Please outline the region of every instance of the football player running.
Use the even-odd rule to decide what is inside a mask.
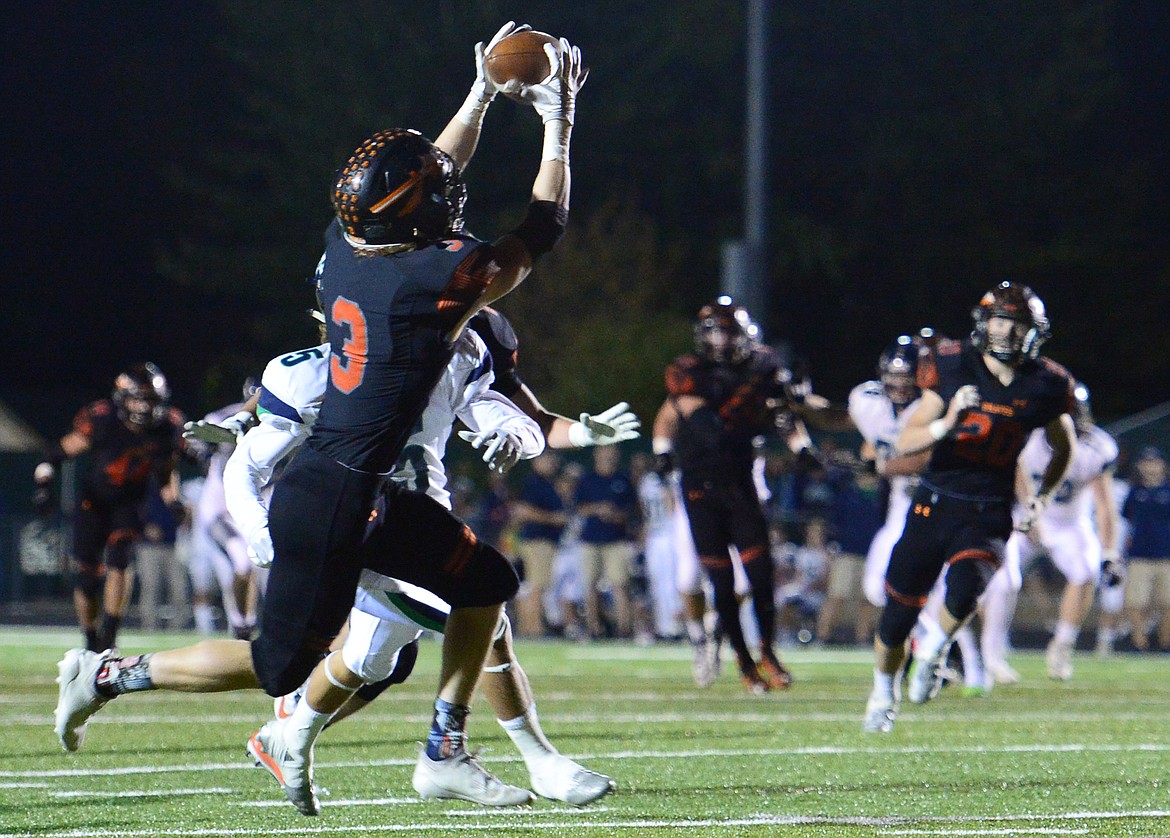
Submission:
[[[898,436],[917,406],[920,392],[917,382],[917,372],[920,354],[929,353],[937,339],[932,329],[923,328],[918,336],[902,335],[879,356],[877,368],[878,378],[858,385],[849,395],[849,415],[865,442],[862,452],[863,459],[872,460],[876,471],[889,485],[886,520],[872,540],[866,558],[862,586],[866,601],[876,609],[886,605],[886,574],[892,549],[902,534],[913,493],[918,484],[917,476],[930,460],[928,452],[899,457],[895,452]],[[983,690],[983,673],[976,639],[970,627],[964,625],[955,636],[962,650],[965,678],[970,686]],[[936,618],[942,604],[938,584],[920,615],[918,631],[924,631]]]
[[[699,560],[714,590],[714,604],[722,630],[734,651],[744,687],[753,695],[789,687],[792,678],[775,653],[775,607],[774,572],[767,525],[753,473],[756,457],[754,438],[778,431],[777,416],[788,420],[783,432],[794,451],[806,449],[810,443],[802,423],[792,412],[794,390],[790,374],[774,350],[761,342],[758,328],[745,308],[725,296],[699,310],[695,326],[696,350],[674,360],[665,372],[667,395],[654,422],[653,447],[663,473],[671,471],[677,458],[683,499]],[[740,619],[730,547],[736,547],[751,589],[752,603],[760,634],[758,662],[749,650]],[[683,591],[688,634],[696,648],[696,680],[707,683],[712,667],[700,668],[710,643],[703,626],[705,603],[702,593]]]
[[[1045,652],[1048,677],[1062,682],[1071,679],[1073,649],[1099,583],[1106,585],[1119,575],[1119,515],[1113,487],[1113,474],[1119,451],[1113,438],[1093,422],[1087,387],[1075,385],[1077,446],[1066,476],[1049,505],[1026,533],[1016,530],[1008,541],[1004,565],[993,577],[984,596],[982,642],[990,680],[1012,683],[1019,677],[1005,659],[1008,633],[1022,581],[1022,568],[1043,549],[1066,580],[1054,634]],[[1018,475],[1019,514],[1024,514],[1053,453],[1039,430],[1031,435],[1020,457]]]
[[[275,557],[263,606],[260,635],[251,642],[220,640],[128,659],[73,650],[61,661],[55,731],[66,750],[79,748],[88,718],[110,699],[124,693],[160,689],[206,692],[261,687],[275,698],[293,691],[316,667],[346,688],[339,656],[322,657],[348,617],[364,569],[423,585],[450,603],[435,710],[424,754],[432,761],[474,762],[466,747],[466,718],[504,603],[519,588],[514,569],[498,551],[477,541],[461,522],[433,499],[386,482],[469,320],[486,305],[515,288],[530,272],[534,260],[554,246],[566,226],[570,189],[569,148],[577,94],[587,75],[578,50],[562,40],[559,49],[548,48],[553,73],[543,83],[522,87],[517,95],[533,106],[544,124],[544,144],[527,217],[515,230],[489,245],[463,233],[462,211],[466,193],[460,172],[478,142],[483,113],[497,91],[483,71],[483,44],[476,46],[477,78],[464,105],[433,144],[415,131],[395,129],[374,134],[342,165],[332,191],[335,213],[346,235],[329,247],[319,277],[332,355],[327,390],[311,436],[273,489],[269,522]],[[405,517],[414,521],[413,538],[388,555],[382,537]],[[497,35],[500,39],[516,28],[509,22]],[[330,708],[314,705],[326,718]]]
[[[229,629],[236,638],[249,639],[255,632],[259,589],[254,568],[248,557],[248,546],[226,506],[223,471],[236,443],[236,434],[224,435],[223,441],[206,441],[195,430],[235,421],[258,390],[256,380],[250,377],[243,386],[243,402],[231,404],[210,413],[197,423],[187,422],[183,436],[192,451],[205,462],[207,472],[194,514],[192,538],[193,552],[189,566],[196,611],[210,607],[213,575],[217,581]]]
[[[52,503],[51,486],[61,462],[90,453],[94,462],[84,477],[74,522],[73,557],[76,573],[74,604],[87,651],[98,652],[115,647],[117,634],[132,597],[133,578],[129,567],[134,555],[134,546],[143,531],[142,509],[151,480],[157,481],[165,503],[178,502],[176,464],[183,444],[180,434],[184,417],[169,405],[170,389],[165,376],[154,363],[144,362],[132,365],[116,377],[111,397],[90,403],[75,416],[72,429],[47,453],[46,460],[37,466],[34,475],[40,503]]]
[[[1006,282],[987,292],[973,311],[974,331],[967,342],[941,341],[929,364],[920,364],[917,381],[922,389],[919,403],[898,438],[897,451],[905,455],[931,451],[931,458],[913,495],[903,535],[893,549],[886,579],[887,602],[880,616],[875,648],[874,684],[864,713],[863,730],[888,733],[893,728],[900,702],[900,674],[906,659],[906,642],[941,571],[946,567],[944,599],[937,630],[924,633],[916,646],[907,695],[914,704],[931,700],[941,686],[940,669],[955,633],[971,616],[991,575],[1002,564],[1004,545],[1011,533],[1016,461],[1030,431],[1041,427],[1053,454],[1020,525],[1029,526],[1050,502],[1066,473],[1074,448],[1072,379],[1064,369],[1038,354],[1049,335],[1049,324],[1042,302],[1028,287]]]

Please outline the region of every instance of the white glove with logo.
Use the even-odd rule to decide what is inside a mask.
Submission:
[[[235,444],[255,421],[255,415],[248,411],[241,411],[219,423],[215,423],[203,420],[185,422],[183,435],[184,439],[200,441],[211,444]]]
[[[503,88],[504,92],[532,105],[545,124],[555,120],[561,120],[571,126],[574,121],[576,95],[586,81],[589,71],[584,67],[580,49],[569,44],[567,39],[562,38],[559,47],[547,43],[544,48],[549,58],[551,71],[549,77],[540,83],[533,85],[521,85],[515,90],[510,89],[511,85]]]
[[[568,436],[571,444],[578,448],[609,445],[637,438],[640,434],[640,421],[634,413],[630,412],[628,403],[621,402],[596,415],[581,413],[579,421],[571,424],[568,430]]]
[[[269,568],[274,562],[274,549],[269,529],[265,525],[252,533],[248,540],[248,555],[253,564],[260,568]]]
[[[458,433],[460,438],[470,443],[473,448],[478,449],[484,445],[483,460],[491,470],[503,474],[510,470],[520,459],[522,445],[520,439],[514,434],[502,428],[496,428],[477,432],[463,430]]]
[[[495,45],[508,36],[531,28],[528,24],[516,25],[512,20],[501,27],[486,45],[482,40],[475,45],[475,57],[476,77],[462,106],[456,114],[457,119],[467,125],[477,127],[481,125],[487,108],[500,89],[486,72],[485,58]]]

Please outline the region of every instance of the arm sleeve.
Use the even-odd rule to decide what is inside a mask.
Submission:
[[[456,415],[472,430],[476,432],[498,428],[502,428],[515,434],[521,441],[521,459],[530,459],[542,453],[545,446],[545,440],[538,424],[520,410],[514,403],[498,392],[485,388],[472,398],[466,401]]]
[[[268,515],[262,492],[271,480],[276,466],[309,437],[310,429],[303,424],[266,416],[261,418],[260,424],[248,431],[239,442],[225,466],[223,476],[226,502],[229,513],[247,537],[267,525]]]

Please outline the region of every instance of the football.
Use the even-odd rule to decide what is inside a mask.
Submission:
[[[508,36],[500,41],[490,50],[485,59],[485,68],[492,81],[499,85],[515,82],[522,84],[537,84],[549,76],[551,69],[548,57],[544,50],[546,43],[559,47],[559,39],[542,32],[526,30]]]

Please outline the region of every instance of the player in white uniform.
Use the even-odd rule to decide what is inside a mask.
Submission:
[[[454,356],[424,412],[420,429],[409,440],[393,477],[449,506],[442,457],[455,417],[473,430],[462,433],[475,444],[486,444],[489,463],[505,468],[519,457],[533,457],[545,447],[539,426],[492,389],[491,357],[475,331],[467,330],[461,337]],[[228,465],[229,504],[262,561],[268,548],[267,512],[260,493],[272,477],[274,466],[308,438],[328,376],[329,348],[328,344],[275,358],[265,371],[260,407],[260,425],[246,435]],[[533,788],[543,796],[580,805],[596,799],[614,787],[611,778],[591,772],[558,753],[541,732],[529,683],[512,652],[510,627],[502,621],[487,662],[483,688],[506,731],[519,748],[531,773]],[[416,640],[424,628],[440,630],[449,607],[428,591],[367,571],[363,576],[341,653],[346,668],[370,685],[387,679],[395,669],[401,649]],[[500,803],[516,790],[496,782],[481,789],[420,787],[418,771],[414,783],[423,796],[457,796],[483,803]],[[317,726],[304,747],[309,748],[324,722],[302,699],[285,719],[267,723],[268,737],[274,736],[273,726]]]
[[[195,509],[192,527],[192,550],[190,572],[197,625],[207,625],[212,606],[213,576],[221,592],[224,611],[230,632],[237,638],[249,639],[255,631],[258,592],[254,566],[249,559],[247,544],[227,509],[223,481],[223,470],[235,446],[234,436],[230,442],[212,443],[193,441],[192,435],[184,434],[195,451],[203,451],[207,462],[207,474]],[[236,403],[212,412],[202,419],[204,424],[218,424],[240,413],[245,405]],[[255,394],[259,387],[252,378],[244,386],[245,400]]]
[[[642,518],[643,548],[650,603],[652,608],[654,631],[658,637],[672,637],[680,633],[679,617],[681,606],[675,573],[676,537],[674,513],[677,506],[673,484],[678,482],[673,476],[664,477],[651,468],[638,481],[637,488]]]
[[[1007,684],[1019,679],[1005,660],[1008,633],[1022,581],[1022,568],[1042,549],[1066,578],[1054,635],[1046,650],[1047,674],[1055,680],[1068,680],[1072,674],[1072,650],[1102,574],[1102,560],[1118,563],[1118,512],[1111,478],[1119,450],[1111,435],[1092,423],[1087,389],[1079,383],[1075,390],[1077,401],[1077,444],[1071,465],[1053,500],[1027,534],[1016,530],[1006,545],[1004,566],[995,574],[984,595],[983,649],[990,675]],[[1042,432],[1034,432],[1020,455],[1017,473],[1021,503],[1030,498],[1052,455]]]
[[[873,459],[878,472],[889,484],[886,520],[872,540],[866,558],[862,585],[866,600],[875,608],[884,608],[886,603],[886,574],[893,548],[901,537],[913,493],[917,486],[917,475],[930,459],[923,454],[894,457],[897,438],[917,405],[919,391],[916,376],[920,346],[934,337],[931,329],[923,329],[919,337],[901,335],[879,357],[877,369],[879,378],[861,383],[851,391],[848,402],[849,416],[865,441],[862,453],[864,459]],[[984,678],[982,663],[974,633],[965,626],[955,637],[964,661],[964,678],[967,686],[982,691]],[[936,621],[930,616],[942,602],[934,592],[919,617],[920,629],[926,631],[934,630]]]

